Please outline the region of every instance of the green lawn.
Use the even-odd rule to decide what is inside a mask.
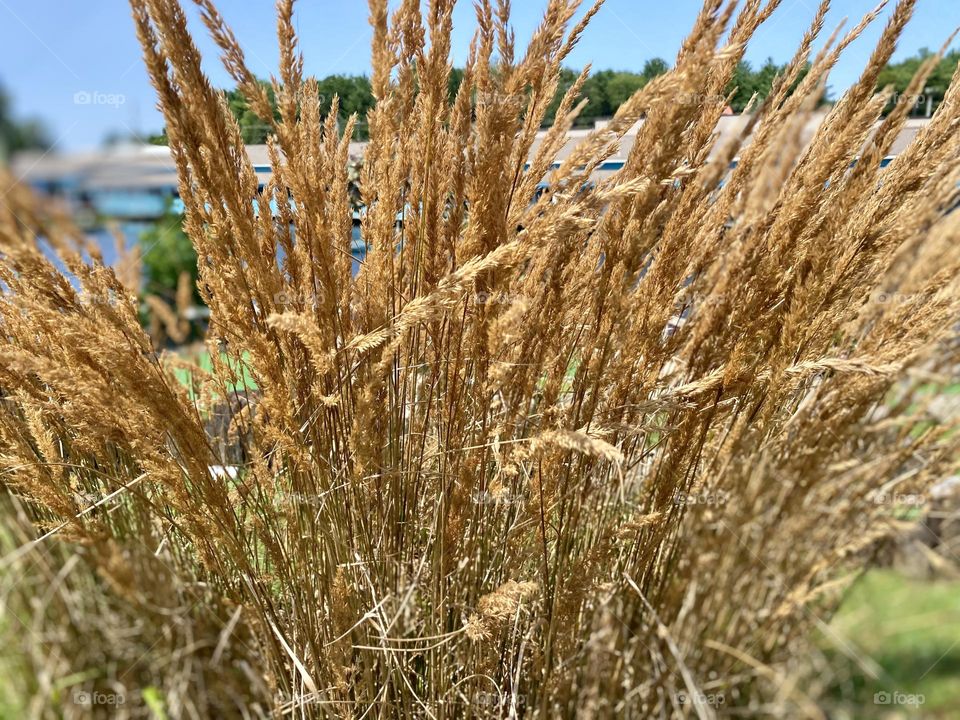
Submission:
[[[910,718],[960,718],[960,582],[913,580],[889,570],[871,570],[856,582],[829,626],[830,630],[821,634],[820,644],[829,663],[820,680],[827,685],[826,696],[818,699],[831,720],[856,720]],[[233,390],[252,389],[256,386],[244,362],[238,362],[235,368],[241,379]],[[208,371],[211,367],[209,354],[203,350],[182,354]],[[176,369],[178,379],[189,388],[189,370]],[[931,390],[948,394],[960,393],[960,384]],[[876,667],[878,677],[872,678],[863,666]],[[577,370],[575,361],[567,372],[568,381]],[[850,658],[851,653],[861,658],[859,663]]]
[[[250,372],[246,354],[241,361],[233,360],[225,354],[221,353],[221,357],[233,370],[239,378],[236,383],[231,383],[228,387],[229,392],[242,392],[246,390],[254,390],[257,386]],[[177,352],[183,359],[194,363],[207,372],[212,372],[212,364],[209,352],[204,348],[199,350],[191,348]],[[174,368],[174,373],[180,383],[188,388],[192,388],[191,377],[192,373],[189,369],[181,367]]]
[[[960,582],[913,580],[887,570],[873,570],[864,575],[851,590],[821,641],[829,660],[828,695],[824,703],[832,718],[960,718]],[[836,648],[840,639],[865,662],[857,663]],[[879,668],[879,678],[871,678],[861,666],[874,664]]]

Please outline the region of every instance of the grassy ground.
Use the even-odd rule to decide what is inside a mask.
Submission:
[[[827,706],[831,718],[960,718],[960,582],[913,580],[888,570],[873,570],[864,575],[853,588],[823,638],[827,663]],[[861,660],[855,661],[836,648],[841,637]],[[864,666],[873,666],[878,677],[872,679]]]
[[[855,720],[875,718],[960,718],[960,582],[933,581],[910,579],[890,570],[871,570],[855,584],[821,640],[825,664],[821,679],[826,691],[822,704],[832,720]],[[209,370],[211,357],[201,346],[183,352],[184,357]],[[236,368],[240,380],[235,389],[254,389],[256,385],[243,363]],[[960,393],[960,383],[946,388],[931,386],[931,390],[949,395]],[[189,371],[178,370],[178,378],[189,386]],[[567,377],[572,377],[576,370],[575,362]]]
[[[230,392],[256,389],[256,384],[251,374],[245,358],[242,362],[231,361],[227,355],[220,355],[226,363],[230,364],[238,379],[236,383],[232,383],[229,387]],[[212,364],[209,352],[201,344],[178,351],[178,355],[185,360],[192,362],[208,373],[212,370]],[[177,378],[186,388],[191,388],[191,370],[180,367],[173,370]]]

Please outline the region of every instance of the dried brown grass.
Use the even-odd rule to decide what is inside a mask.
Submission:
[[[906,117],[896,111],[876,126],[886,99],[872,90],[915,3],[901,0],[859,82],[838,103],[807,146],[800,135],[839,54],[873,16],[812,58],[811,42],[822,30],[826,1],[774,94],[757,108],[752,143],[709,156],[724,90],[748,39],[779,3],[707,1],[671,72],[643,88],[557,170],[548,169],[579,107],[572,87],[546,140],[530,151],[563,62],[588,20],[573,24],[580,0],[551,0],[526,52],[518,53],[508,22],[510,2],[481,0],[464,84],[452,104],[447,101],[452,0],[405,0],[390,18],[385,0],[372,0],[374,109],[361,181],[368,255],[357,277],[351,277],[347,145],[351,129],[319,115],[316,83],[303,75],[290,0],[278,3],[281,64],[275,85],[280,111],[271,146],[277,219],[253,211],[257,180],[225,101],[207,80],[177,0],[130,0],[145,59],[159,96],[186,206],[186,228],[200,255],[200,290],[211,311],[212,374],[196,373],[190,393],[172,378],[181,361],[158,355],[138,323],[136,299],[110,269],[82,258],[82,240],[64,218],[52,218],[8,178],[0,216],[0,388],[0,454],[6,487],[6,619],[33,715],[88,713],[69,699],[75,690],[124,693],[125,706],[93,710],[145,715],[144,688],[161,698],[170,717],[338,716],[343,717],[711,717],[719,712],[819,714],[789,677],[798,649],[835,606],[832,584],[864,566],[874,543],[891,532],[892,508],[872,500],[878,487],[916,493],[956,468],[959,437],[952,426],[923,427],[913,397],[925,378],[952,374],[957,361],[958,212],[960,83],[954,83],[933,120],[886,171],[878,167]],[[266,102],[232,34],[209,1],[198,0],[227,67],[254,106]],[[639,118],[646,119],[623,170],[591,187],[584,183]],[[227,434],[244,458],[236,478],[210,470],[228,463],[207,422],[224,405],[231,410]],[[37,249],[40,235],[56,247],[77,287]],[[255,378],[257,390],[238,389],[242,367]],[[552,192],[529,202],[545,173]],[[735,154],[740,165],[720,184]]]

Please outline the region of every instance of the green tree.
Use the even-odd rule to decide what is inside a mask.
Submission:
[[[575,122],[578,126],[590,126],[598,119],[612,116],[625,101],[652,79],[667,72],[670,65],[661,58],[651,58],[644,63],[641,72],[602,70],[591,74],[585,81],[581,96],[588,101]],[[340,98],[340,123],[355,112],[358,117],[354,138],[360,140],[367,139],[366,113],[375,106],[369,79],[362,75],[330,75],[317,82],[322,112],[329,113],[334,95]],[[755,90],[765,97],[775,76],[782,68],[769,60],[755,73],[746,61],[738,66],[736,79],[730,86],[738,88],[734,108],[741,110]],[[251,144],[264,143],[270,131],[269,125],[251,110],[246,100],[238,90],[227,91],[228,105],[238,121],[244,141]],[[562,68],[556,95],[548,106],[543,123],[548,126],[553,124],[562,97],[577,79],[579,72],[569,68]],[[465,76],[462,68],[452,68],[448,80],[448,97],[453,101]],[[272,86],[262,80],[275,114],[276,104]],[[166,145],[167,139],[164,133],[151,136],[150,142]]]
[[[375,105],[369,80],[366,76],[331,75],[317,82],[321,113],[325,115],[330,111],[334,95],[338,96],[340,102],[339,119],[342,125],[350,115],[356,113],[358,120],[355,130],[355,139],[366,139],[368,135],[366,123],[366,113]],[[248,144],[263,144],[272,131],[269,119],[262,118],[255,113],[240,90],[234,89],[225,92],[229,109],[237,120],[244,142]],[[274,119],[280,119],[273,87],[270,83],[261,80],[274,114]],[[151,136],[147,139],[153,144],[164,145],[169,142],[165,131]]]
[[[762,67],[755,73],[755,87],[759,96],[757,101],[761,101],[767,98],[771,91],[774,82],[778,75],[785,71],[786,66],[780,66],[775,63],[772,58],[768,58]]]
[[[606,84],[606,94],[609,105],[608,109],[611,115],[638,90],[642,88],[651,78],[644,75],[630,72],[616,72],[608,77]]]
[[[331,75],[318,82],[322,114],[329,113],[334,95],[338,96],[340,105],[339,116],[342,125],[350,115],[355,113],[357,117],[357,122],[354,139],[365,139],[369,136],[366,121],[367,112],[373,108],[374,100],[369,79],[362,75],[353,76],[337,75]]]
[[[665,60],[654,58],[645,63],[640,73],[625,71],[604,70],[593,73],[584,83],[582,94],[588,101],[576,120],[576,124],[582,126],[590,126],[598,119],[612,116],[624,102],[653,78],[668,71],[669,67]],[[554,122],[556,113],[563,96],[579,76],[579,72],[568,68],[562,69],[557,92],[549,107],[544,121],[547,126]]]
[[[464,75],[464,70],[460,68],[452,68],[448,78],[448,97],[451,103],[453,102],[463,81]]]
[[[18,151],[30,149],[47,149],[50,145],[46,130],[40,122],[36,120],[19,121],[14,118],[11,100],[6,92],[0,87],[0,162]]]
[[[728,94],[733,93],[730,103],[732,109],[736,112],[743,112],[752,97],[757,96],[756,103],[760,103],[769,96],[774,82],[786,69],[786,65],[777,65],[772,58],[768,58],[758,70],[754,70],[748,61],[740,61],[735,69],[733,77],[724,90]],[[804,77],[809,70],[809,66],[802,69],[794,87]]]
[[[724,91],[728,94],[733,93],[730,103],[732,108],[737,112],[741,112],[749,102],[755,91],[755,76],[749,62],[745,61],[740,61],[736,67],[733,76]]]
[[[183,230],[183,215],[174,211],[172,201],[168,201],[162,214],[152,226],[141,234],[140,239],[142,262],[145,283],[144,290],[146,294],[152,294],[170,300],[174,299],[180,274],[187,271],[193,283],[195,302],[201,302],[196,286],[198,274],[197,255],[192,242]]]
[[[935,68],[917,97],[905,97],[905,93],[911,81],[923,62],[932,54],[928,48],[922,48],[917,54],[897,63],[888,64],[878,75],[877,90],[892,86],[894,95],[885,111],[890,111],[896,102],[908,102],[911,106],[911,116],[925,116],[928,111],[935,111],[942,101],[947,88],[960,60],[960,50],[954,50],[944,56]]]
[[[578,72],[568,68],[561,68],[560,75],[557,91],[547,109],[544,119],[544,123],[549,126],[554,123],[557,111],[564,95],[569,88],[574,84],[579,74]]]
[[[366,114],[375,104],[369,79],[365,76],[330,75],[317,82],[321,113],[326,116],[330,111],[334,96],[339,97],[339,118],[342,125],[350,115],[355,113],[358,118],[355,133],[355,139],[365,139],[368,135],[366,123]],[[238,121],[244,141],[249,144],[263,144],[271,131],[269,123],[255,114],[241,93],[237,89],[227,92],[228,105]],[[279,119],[275,95],[271,84],[261,81],[267,93],[275,118]]]
[[[669,65],[664,59],[657,57],[645,61],[641,74],[647,82],[658,76],[665,74],[669,69]]]
[[[243,140],[246,144],[264,144],[271,131],[271,127],[267,119],[259,117],[251,108],[242,92],[237,89],[226,91],[228,106],[237,120]],[[271,84],[261,80],[261,85],[265,88],[275,119],[279,119],[275,95]]]
[[[608,94],[608,85],[613,73],[610,69],[591,74],[583,84],[582,96],[588,100],[587,104],[576,121],[578,125],[591,125],[596,118],[610,116],[612,112],[612,106]]]

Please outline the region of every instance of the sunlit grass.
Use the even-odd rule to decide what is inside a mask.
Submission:
[[[836,704],[837,717],[865,718],[884,717],[893,712],[909,717],[956,717],[957,699],[960,695],[960,582],[910,579],[891,570],[874,570],[865,574],[853,587],[830,626],[833,632],[825,635],[821,641],[827,651],[834,677],[828,695]],[[881,671],[876,679],[869,677],[860,666],[837,649],[834,633],[845,640],[859,654],[876,664]],[[884,699],[883,692],[893,699],[896,693],[906,696],[923,696],[923,702],[915,709],[875,701]]]

